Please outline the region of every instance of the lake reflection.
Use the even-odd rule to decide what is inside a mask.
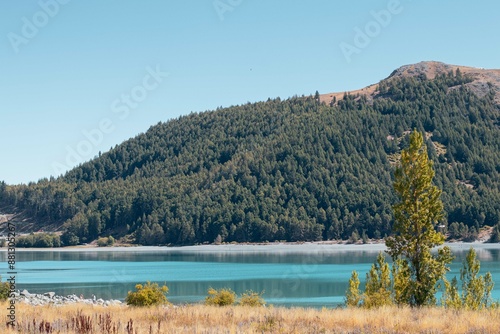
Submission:
[[[88,297],[94,294],[99,298],[123,300],[129,290],[133,290],[136,283],[148,281],[166,283],[169,288],[168,299],[174,303],[198,302],[203,300],[209,287],[217,288],[228,287],[240,294],[247,290],[264,291],[264,298],[268,303],[290,306],[332,307],[342,304],[348,280],[353,270],[357,270],[362,280],[382,247],[349,246],[351,247],[305,245],[280,247],[272,246],[236,247],[222,247],[153,248],[137,251],[129,249],[118,250],[46,251],[18,251],[16,264],[18,288],[37,293],[53,291],[60,295],[83,294]],[[490,271],[498,284],[493,292],[495,300],[500,298],[500,245],[475,245],[481,264],[481,272]],[[469,245],[453,245],[453,251],[456,257],[451,267],[451,277],[458,274]],[[0,256],[4,264],[7,256],[3,251]],[[5,265],[0,272],[5,277],[7,270]]]

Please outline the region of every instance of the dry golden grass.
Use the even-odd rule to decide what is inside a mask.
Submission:
[[[196,305],[169,307],[136,308],[124,306],[103,307],[84,305],[75,305],[59,307],[49,306],[35,307],[24,304],[16,304],[17,329],[9,331],[4,321],[0,326],[0,333],[159,333],[377,333],[500,333],[500,310],[482,311],[453,311],[440,308],[416,309],[391,307],[374,310],[350,309],[325,309],[321,310],[297,308],[290,309],[274,307],[258,308],[234,306],[228,307],[220,307]],[[7,305],[3,303],[0,307],[5,310]]]

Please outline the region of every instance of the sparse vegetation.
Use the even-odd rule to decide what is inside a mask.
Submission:
[[[238,305],[243,306],[248,306],[255,307],[264,306],[265,302],[262,296],[264,292],[258,293],[254,291],[250,290],[247,291],[241,294],[238,300]]]
[[[235,292],[228,288],[224,288],[218,289],[209,288],[207,298],[206,296],[204,304],[210,306],[228,306],[236,304],[242,306],[248,306],[253,307],[266,305],[262,296],[264,292],[259,293],[251,290],[248,290],[241,294],[238,299]]]
[[[134,306],[151,306],[158,305],[167,304],[168,302],[166,295],[168,292],[168,288],[165,284],[161,287],[156,283],[147,282],[145,285],[139,284],[135,285],[136,291],[134,292],[128,292],[125,302],[129,305]]]
[[[474,311],[437,308],[382,307],[375,309],[312,309],[298,308],[229,306],[223,308],[203,305],[165,306],[142,308],[123,306],[102,307],[91,305],[70,305],[62,307],[46,306],[31,306],[21,303],[17,305],[17,324],[16,333],[63,333],[67,334],[96,333],[136,334],[155,333],[173,334],[194,333],[334,333],[368,333],[372,334],[395,333],[419,334],[424,333],[458,334],[469,333],[497,334],[500,327],[500,309]],[[0,324],[0,333],[10,333],[3,320]],[[0,307],[4,310],[8,305],[1,302]]]

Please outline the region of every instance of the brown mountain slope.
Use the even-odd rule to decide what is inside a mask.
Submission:
[[[452,65],[434,61],[425,61],[414,64],[403,66],[392,72],[390,76],[383,80],[390,80],[397,77],[408,77],[425,75],[429,79],[433,79],[436,75],[445,74],[451,71],[455,72],[458,68],[464,74],[471,75],[475,80],[465,85],[472,91],[479,96],[485,96],[492,88],[496,94],[495,101],[500,105],[500,73],[500,69],[489,69],[469,67],[466,66]],[[355,94],[366,95],[368,100],[372,100],[376,95],[378,84],[374,84],[362,89],[348,92],[350,94]],[[320,95],[320,100],[326,103],[330,103],[334,97],[338,100],[342,98],[345,92],[338,92]]]

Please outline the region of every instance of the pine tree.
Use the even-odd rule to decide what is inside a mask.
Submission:
[[[408,292],[399,296],[406,296],[406,300],[400,300],[400,302],[413,306],[434,305],[435,301],[436,285],[449,269],[447,265],[452,261],[452,254],[448,247],[441,248],[436,255],[431,254],[431,249],[444,243],[444,236],[435,229],[435,225],[443,218],[443,205],[440,199],[441,191],[431,183],[434,176],[433,165],[429,159],[422,134],[415,130],[410,136],[410,146],[402,151],[400,164],[395,173],[394,188],[398,195],[400,201],[393,207],[395,219],[392,236],[386,239],[386,244],[394,262],[399,261],[402,268],[408,267],[409,271],[399,271],[399,275],[406,275],[406,277],[397,277],[393,279],[405,282]]]
[[[500,241],[500,224],[494,225],[493,232],[489,241],[492,243],[499,243]]]

